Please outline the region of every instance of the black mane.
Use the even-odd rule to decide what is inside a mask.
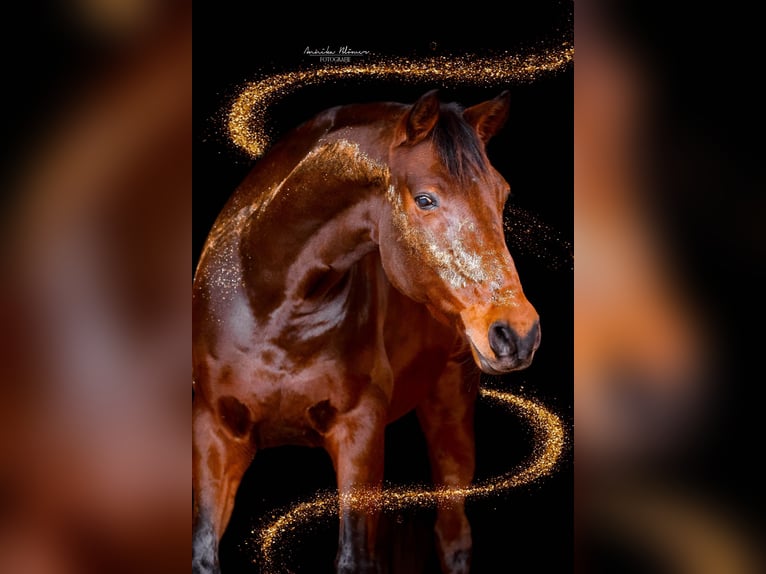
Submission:
[[[462,109],[454,104],[442,105],[439,118],[430,136],[434,149],[450,174],[462,183],[466,183],[473,177],[486,169],[484,159],[483,146],[474,130],[462,117]]]

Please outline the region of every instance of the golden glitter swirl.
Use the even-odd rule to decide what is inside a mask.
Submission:
[[[463,487],[437,487],[430,490],[412,487],[389,488],[378,491],[358,490],[352,493],[343,495],[343,501],[357,509],[368,511],[394,511],[410,508],[434,507],[451,501],[492,496],[529,483],[552,472],[558,463],[566,443],[566,435],[563,423],[557,416],[536,402],[512,394],[490,389],[481,389],[480,393],[482,397],[506,408],[516,411],[532,427],[536,440],[533,455],[526,465],[522,468]],[[274,574],[283,570],[278,555],[280,550],[285,548],[285,540],[297,536],[302,526],[314,521],[337,517],[339,497],[337,493],[320,494],[313,499],[296,505],[261,529],[252,531],[258,556],[256,560],[266,574]]]
[[[392,57],[366,62],[343,65],[331,65],[275,74],[258,81],[246,84],[233,103],[228,116],[228,133],[234,143],[254,158],[261,156],[269,145],[266,124],[266,115],[270,106],[284,96],[301,87],[318,84],[337,79],[365,79],[394,80],[412,82],[435,82],[452,85],[480,85],[491,86],[509,82],[531,82],[545,74],[561,70],[574,59],[574,48],[571,42],[563,41],[559,46],[528,54],[504,54],[492,56],[482,56],[470,54],[433,56],[420,58],[410,57]]]

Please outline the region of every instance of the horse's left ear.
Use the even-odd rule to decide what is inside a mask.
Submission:
[[[507,120],[509,114],[510,102],[510,92],[506,89],[500,95],[493,99],[468,108],[464,110],[463,115],[464,119],[475,129],[480,139],[486,144],[490,138],[499,132]]]
[[[433,129],[438,119],[440,111],[440,104],[437,90],[431,90],[420,97],[412,106],[404,118],[404,139],[407,144],[413,145],[423,140]]]

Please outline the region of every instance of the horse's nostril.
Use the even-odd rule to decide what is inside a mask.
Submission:
[[[495,322],[490,326],[489,333],[489,342],[490,346],[497,358],[503,358],[508,357],[515,353],[516,347],[511,329],[507,323],[501,322]]]

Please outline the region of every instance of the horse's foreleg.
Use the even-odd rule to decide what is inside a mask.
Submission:
[[[214,412],[203,406],[193,410],[193,457],[192,476],[193,498],[193,543],[192,570],[193,574],[220,574],[218,560],[218,545],[227,525],[231,515],[238,486],[255,453],[252,442],[244,437],[237,437],[225,429]]]
[[[474,411],[478,381],[468,383],[459,362],[450,362],[440,380],[424,402],[417,408],[417,414],[427,442],[433,480],[437,486],[467,487],[473,479],[475,466]],[[470,525],[464,511],[464,497],[454,495],[438,505],[435,529],[439,556],[444,574],[467,574],[470,570],[472,541]]]
[[[338,574],[372,574],[378,571],[374,553],[374,548],[379,510],[378,503],[383,474],[384,431],[386,420],[384,401],[371,398],[361,402],[354,410],[339,416],[326,436],[326,447],[332,458],[336,472],[339,494],[340,530],[336,566]]]

